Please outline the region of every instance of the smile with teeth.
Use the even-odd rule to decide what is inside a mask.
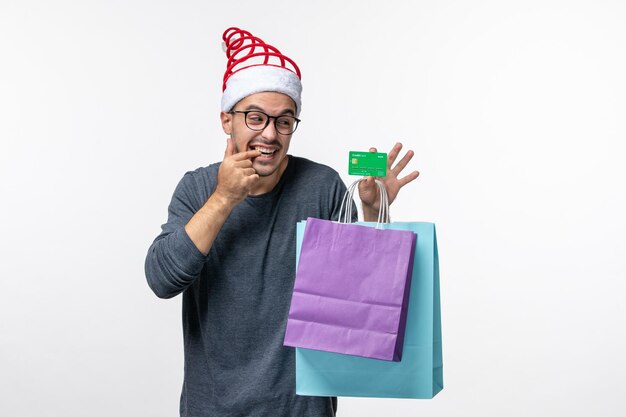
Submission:
[[[263,156],[269,156],[273,155],[276,150],[277,149],[268,148],[261,146],[254,146],[254,149],[261,152]]]

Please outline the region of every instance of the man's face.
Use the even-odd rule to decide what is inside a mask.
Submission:
[[[273,175],[280,176],[287,164],[286,158],[292,134],[285,135],[278,132],[275,127],[275,119],[271,119],[267,127],[261,131],[254,131],[247,127],[245,121],[245,115],[241,113],[226,113],[222,112],[221,117],[224,132],[230,135],[235,146],[236,152],[241,152],[256,149],[261,151],[262,155],[252,159],[253,167],[261,178]],[[285,94],[273,92],[263,92],[251,95],[243,99],[234,106],[233,111],[242,111],[257,110],[265,113],[270,116],[280,116],[284,115],[295,116],[296,109],[294,101]]]

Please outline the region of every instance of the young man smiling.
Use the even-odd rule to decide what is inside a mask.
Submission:
[[[291,138],[299,123],[301,85],[299,70],[293,61],[248,32],[231,27],[224,34],[228,61],[222,100],[221,123],[228,137],[223,161],[185,174],[177,187],[170,204],[167,222],[149,249],[146,261],[146,275],[149,285],[159,297],[170,298],[182,292],[185,373],[180,406],[180,416],[220,416],[325,417],[336,415],[336,398],[295,396],[295,350],[282,345],[295,274],[295,223],[308,217],[336,219],[345,187],[338,174],[329,167],[287,154]],[[401,187],[417,177],[416,170],[400,180],[399,175],[412,156],[411,150],[391,169],[402,147],[398,143],[388,155],[390,168],[384,180],[391,202]],[[371,177],[359,187],[366,221],[375,219],[378,208],[378,191]],[[252,62],[261,56],[261,64]]]

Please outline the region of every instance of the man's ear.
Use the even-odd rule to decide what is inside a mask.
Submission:
[[[222,127],[224,132],[229,135],[232,133],[232,128],[233,114],[224,112],[221,112],[220,115]]]

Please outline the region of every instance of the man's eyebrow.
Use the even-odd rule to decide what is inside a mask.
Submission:
[[[267,113],[267,111],[257,105],[251,104],[244,108],[244,111],[253,111],[255,110]],[[295,112],[291,109],[287,108],[282,111],[279,115],[288,115],[295,116]]]

